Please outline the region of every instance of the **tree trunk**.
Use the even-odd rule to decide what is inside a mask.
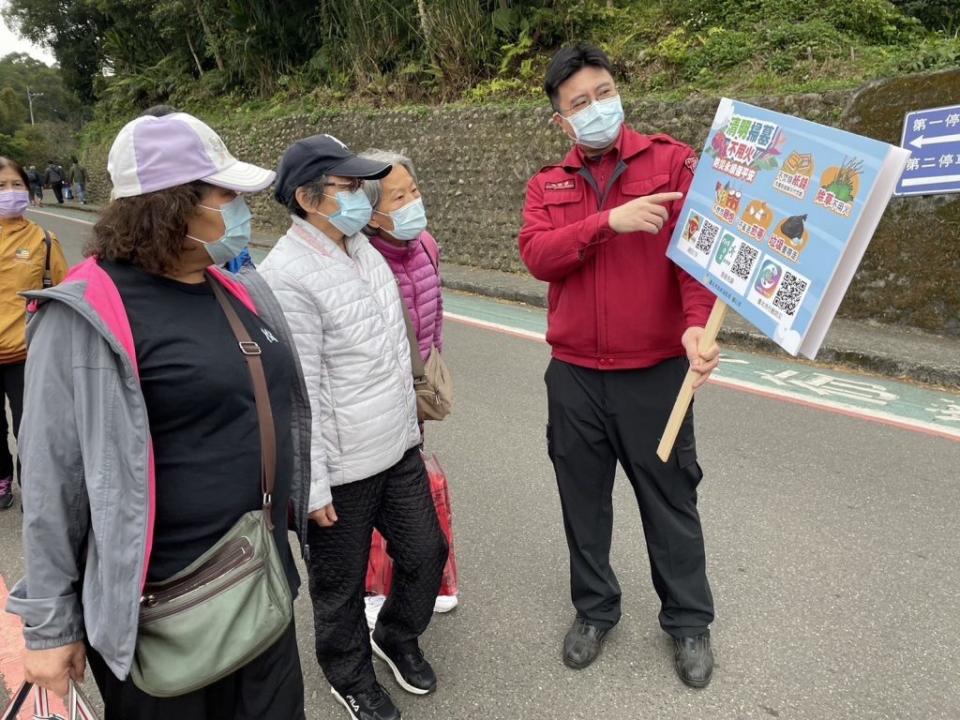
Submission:
[[[200,0],[196,1],[196,8],[208,45],[213,52],[217,67],[222,73],[225,69],[224,63],[219,50],[218,43],[214,41],[214,36],[203,13]]]
[[[425,0],[417,0],[418,15],[420,20],[421,28],[427,47],[432,51],[433,48],[432,35],[430,24],[430,19],[426,7]]]
[[[201,64],[200,60],[196,52],[189,30],[185,32],[185,34],[189,49],[194,60],[200,77],[202,78],[204,75],[204,71]]]

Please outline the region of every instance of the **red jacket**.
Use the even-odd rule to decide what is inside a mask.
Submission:
[[[687,192],[692,181],[697,155],[687,146],[666,135],[645,136],[625,126],[616,145],[602,159],[589,163],[577,145],[559,165],[546,166],[528,182],[523,227],[519,236],[520,255],[534,277],[549,282],[547,339],[557,359],[584,367],[607,370],[649,367],[666,359],[684,355],[680,337],[688,327],[705,325],[716,296],[666,257],[666,250],[681,210],[683,200],[669,204],[670,220],[657,235],[641,232],[618,235],[608,225],[610,210],[636,197],[671,191]],[[589,168],[607,182],[607,197],[603,199],[591,181]]]

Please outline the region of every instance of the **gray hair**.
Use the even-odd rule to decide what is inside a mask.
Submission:
[[[360,157],[379,162],[388,163],[395,166],[399,165],[405,168],[417,183],[417,176],[411,160],[400,153],[376,149],[370,149],[358,155]],[[374,180],[364,180],[363,189],[372,207],[377,208],[382,198],[382,183],[380,179]]]
[[[300,187],[303,189],[306,201],[311,205],[315,205],[320,203],[326,191],[325,184],[328,180],[328,175],[323,175],[313,180]],[[293,214],[301,218],[306,218],[308,213],[302,207],[296,197],[296,190],[290,196],[287,205],[288,210]]]

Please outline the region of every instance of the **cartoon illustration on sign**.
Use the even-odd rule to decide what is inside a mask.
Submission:
[[[738,189],[734,187],[728,181],[724,183],[717,182],[715,187],[716,197],[716,201],[713,208],[713,212],[720,218],[730,225],[734,224],[736,220],[742,198],[742,192]]]
[[[760,200],[752,200],[747,206],[737,226],[739,230],[757,242],[763,242],[769,229],[773,223],[774,216],[767,203]]]
[[[702,223],[702,219],[697,213],[690,213],[687,222],[684,227],[683,233],[681,238],[683,242],[690,243],[694,242],[699,232]]]
[[[826,170],[821,178],[821,187],[816,196],[815,203],[824,207],[841,216],[849,217],[853,209],[853,204],[860,191],[860,178],[863,171],[863,162],[856,158],[849,159],[845,157],[843,164],[839,167],[830,167]]]
[[[754,286],[755,291],[762,296],[771,299],[776,291],[782,276],[782,270],[781,266],[772,260],[766,258],[757,276]]]
[[[784,220],[777,229],[769,241],[769,247],[783,256],[794,262],[798,262],[802,252],[809,242],[809,233],[805,226],[807,214],[796,216],[792,216]]]
[[[775,124],[735,114],[721,128],[717,129],[705,152],[714,158],[713,168],[740,180],[752,183],[759,172],[779,168],[779,160],[786,138],[781,128]]]
[[[702,267],[707,267],[717,239],[721,229],[719,225],[695,212],[691,211],[688,215],[684,225],[679,244],[680,249]]]
[[[780,335],[791,328],[797,312],[811,286],[811,280],[795,271],[787,268],[768,256],[764,256],[756,280],[747,298],[750,302],[776,321]]]
[[[774,188],[779,191],[798,199],[804,199],[806,192],[809,187],[814,171],[814,158],[812,154],[804,154],[794,151],[786,159],[774,182]]]

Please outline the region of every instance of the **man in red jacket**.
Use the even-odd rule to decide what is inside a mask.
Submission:
[[[548,339],[553,355],[545,376],[548,399],[548,450],[557,478],[570,557],[571,589],[576,618],[562,645],[565,664],[580,669],[596,660],[606,633],[619,621],[621,590],[609,561],[612,530],[612,489],[618,460],[628,476],[638,499],[655,588],[661,601],[660,625],[675,640],[675,666],[681,679],[692,687],[706,687],[714,669],[709,630],[714,615],[695,489],[703,476],[696,455],[692,411],[685,419],[673,454],[665,464],[655,455],[659,439],[688,367],[699,373],[698,387],[718,364],[719,348],[700,353],[698,345],[715,297],[666,257],[665,253],[698,159],[689,147],[665,135],[644,136],[623,124],[623,112],[608,57],[595,46],[580,44],[559,50],[547,70],[544,86],[555,112],[553,120],[576,145],[560,163],[545,167],[529,181],[519,242],[522,259],[534,276],[549,283]]]

